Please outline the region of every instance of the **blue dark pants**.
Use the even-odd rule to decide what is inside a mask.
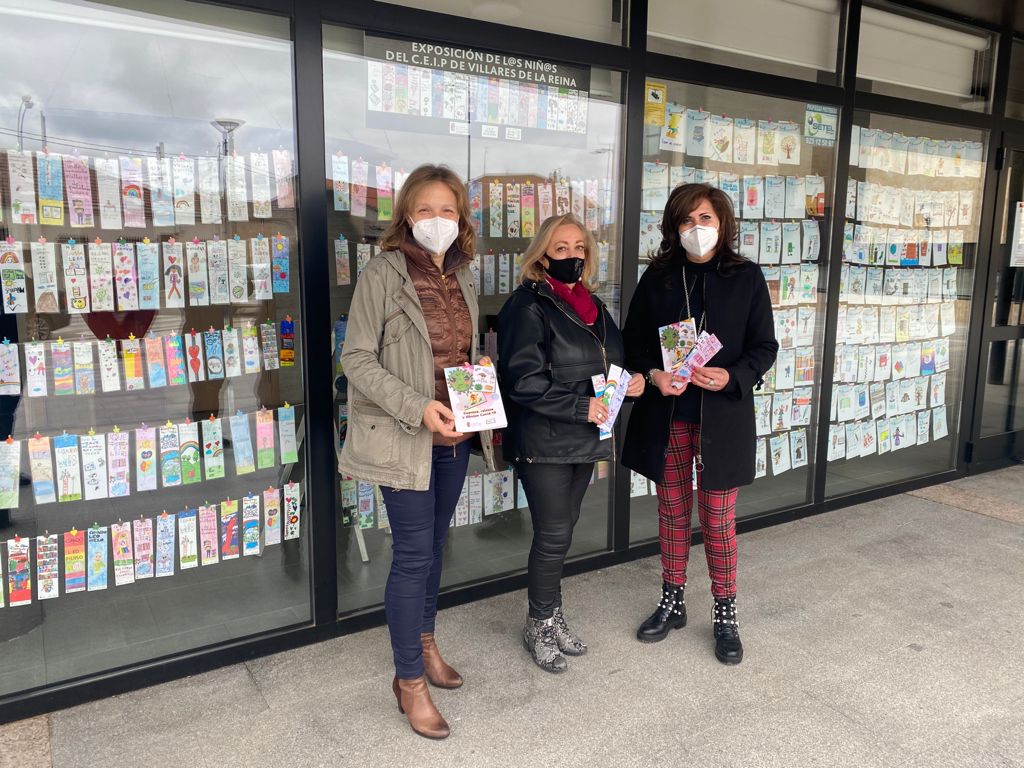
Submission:
[[[397,676],[402,679],[414,679],[424,674],[420,633],[434,631],[438,593],[441,579],[443,548],[454,511],[466,477],[469,455],[469,440],[455,447],[437,446],[433,448],[430,484],[428,491],[396,490],[387,486],[381,488],[392,532],[393,559],[385,593],[385,606]]]

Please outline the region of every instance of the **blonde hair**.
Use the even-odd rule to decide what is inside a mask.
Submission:
[[[578,217],[570,213],[550,217],[543,222],[525,251],[519,277],[521,283],[528,281],[544,282],[547,278],[541,259],[545,257],[555,230],[562,225],[573,225],[579,229],[584,240],[585,256],[585,265],[581,282],[588,291],[593,292],[597,286],[594,280],[597,269],[597,243],[592,233],[588,231]]]
[[[459,216],[459,233],[456,239],[457,246],[462,253],[472,256],[475,251],[475,232],[471,222],[467,190],[461,179],[448,166],[423,164],[411,172],[398,193],[391,223],[378,243],[381,250],[399,250],[411,231],[409,221],[417,196],[424,187],[435,182],[441,182],[450,188],[454,195]]]

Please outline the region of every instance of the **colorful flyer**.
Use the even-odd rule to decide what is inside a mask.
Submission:
[[[119,391],[121,387],[117,345],[115,340],[108,338],[97,341],[101,387],[103,392]]]
[[[194,331],[184,334],[184,342],[185,348],[188,379],[189,383],[192,383],[205,380],[204,349],[205,343],[202,334]]]
[[[287,404],[277,409],[280,449],[282,466],[298,462],[296,431],[295,408]]]
[[[21,152],[14,150],[7,151],[10,188],[12,222],[29,225],[37,223],[37,214],[35,192],[35,183],[32,151]]]
[[[695,322],[693,318],[686,319],[669,325],[663,326],[658,329],[664,370],[675,373],[680,369],[686,357],[695,345],[697,336]]]
[[[0,345],[0,395],[7,395],[20,396],[21,388],[20,356],[17,344],[11,344],[9,339],[5,338]]]
[[[132,521],[134,541],[134,576],[135,580],[150,578],[154,576],[154,557],[153,520],[140,518]]]
[[[274,440],[274,412],[262,407],[256,414],[256,448],[257,468],[262,469],[274,466],[275,453]]]
[[[149,335],[142,340],[144,345],[146,364],[150,388],[155,388],[167,386],[167,369],[164,354],[164,338],[152,335],[152,330]]]
[[[27,442],[30,472],[34,498],[37,505],[56,502],[53,463],[51,451],[50,438],[38,434],[34,437],[29,438]]]
[[[111,541],[113,556],[114,577],[116,586],[123,586],[134,583],[135,578],[134,557],[134,551],[132,537],[132,527],[130,522],[111,524]]]
[[[144,242],[138,243],[136,248],[137,252],[138,304],[139,309],[160,309],[160,258],[158,244],[149,242],[147,237]]]
[[[260,554],[260,507],[259,496],[253,495],[248,495],[242,498],[242,556],[256,555]]]
[[[267,488],[263,493],[264,524],[265,534],[265,546],[281,543],[281,522],[280,491],[276,488]]]
[[[141,341],[130,334],[129,338],[121,340],[121,354],[124,371],[125,387],[127,391],[132,391],[146,388],[143,373],[143,366]]]
[[[250,473],[256,470],[249,422],[247,414],[239,411],[229,419],[236,472],[239,475]]]
[[[31,257],[33,273],[33,287],[36,313],[55,313],[60,311],[58,299],[58,284],[55,247],[52,243],[47,243],[43,237],[39,241],[31,243]]]
[[[144,425],[135,431],[135,444],[136,488],[137,492],[153,490],[157,489],[157,444],[156,429]]]
[[[105,434],[96,434],[90,430],[91,434],[81,435],[80,440],[84,497],[87,500],[106,498],[108,493],[108,481],[107,456]]]
[[[86,590],[86,532],[73,529],[63,534],[64,564],[64,588],[66,594],[81,592]]]
[[[288,293],[290,289],[290,249],[288,237],[278,234],[272,238],[272,293]]]
[[[272,214],[270,175],[270,160],[267,153],[258,152],[250,154],[251,183],[252,187],[253,218],[270,218]]]
[[[85,248],[83,244],[71,240],[62,245],[64,280],[67,313],[72,314],[88,313],[90,309],[88,272],[86,266]]]
[[[174,575],[175,527],[176,517],[163,512],[157,519],[156,550],[156,578]]]
[[[166,487],[174,487],[182,484],[179,434],[177,426],[169,422],[163,426],[159,428],[159,447],[161,486]]]
[[[177,243],[172,240],[163,243],[163,266],[164,296],[165,305],[169,308],[181,308],[185,307],[184,294],[184,260],[181,243]]]
[[[508,425],[497,381],[497,375],[493,365],[466,365],[444,369],[445,378],[451,401],[457,429],[463,432],[470,432],[502,428]]]
[[[198,567],[199,562],[198,553],[197,522],[197,509],[186,509],[178,513],[178,529],[179,567],[183,570]]]
[[[238,500],[225,500],[220,505],[220,555],[223,561],[239,558],[239,535]]]
[[[205,476],[207,480],[222,478],[225,474],[224,450],[221,419],[212,416],[202,422],[202,450],[205,468]]]
[[[209,289],[209,279],[207,265],[207,252],[206,243],[195,239],[186,244],[186,254],[189,306],[206,306],[210,304]]]
[[[196,483],[202,480],[200,447],[199,440],[199,427],[197,423],[187,420],[178,426],[179,440],[179,452],[182,480],[184,485]]]
[[[75,228],[94,227],[95,222],[89,161],[87,157],[75,155],[64,156],[63,163],[63,169],[65,188],[69,214],[70,225]]]
[[[107,446],[108,494],[111,498],[125,497],[130,495],[130,484],[129,433],[120,431],[116,426],[113,431],[106,436]]]
[[[58,486],[58,501],[63,502],[77,501],[82,499],[82,485],[79,461],[79,441],[77,435],[62,434],[53,438],[56,466],[56,475]]]
[[[219,563],[219,546],[218,511],[216,505],[201,505],[198,510],[201,564],[205,566]]]
[[[282,209],[291,209],[295,207],[293,187],[293,174],[291,152],[286,149],[274,149],[272,153],[272,162],[275,181],[275,191],[277,206]]]
[[[242,331],[242,340],[243,368],[244,374],[258,373],[260,370],[260,349],[257,329],[253,326],[249,326]]]
[[[203,339],[206,361],[207,376],[209,380],[218,380],[224,378],[224,358],[222,337],[220,331],[212,328],[203,332]]]
[[[273,323],[264,323],[259,325],[260,331],[260,339],[262,351],[263,366],[265,370],[275,370],[279,368],[279,351],[276,331]]]
[[[337,152],[331,156],[332,168],[333,206],[335,211],[347,211],[351,208],[349,181],[349,169],[348,156]]]
[[[26,285],[26,277],[22,243],[14,242],[0,241],[0,285],[2,285],[3,311],[8,314],[28,312],[28,305]]]
[[[143,168],[143,162],[141,157],[123,157],[119,157],[120,171],[121,197],[124,215],[124,228],[141,228],[146,226],[145,211]]]
[[[51,345],[51,351],[54,385],[54,394],[60,396],[74,394],[74,375],[71,345],[61,339]]]
[[[301,504],[300,495],[300,484],[295,482],[291,482],[284,485],[284,540],[297,539],[300,534],[300,508]]]
[[[93,526],[87,530],[87,591],[106,590],[108,583],[108,542],[109,530],[104,526]]]
[[[256,301],[270,300],[273,296],[272,285],[272,269],[271,262],[270,241],[260,234],[259,236],[250,240],[252,255],[253,296]]]
[[[39,223],[43,225],[64,226],[64,210],[62,156],[44,151],[36,153],[37,167],[37,180],[39,196]]]
[[[167,378],[170,386],[178,386],[186,384],[188,379],[184,354],[182,337],[176,333],[164,337],[164,342],[166,357]]]
[[[88,395],[95,394],[96,388],[93,346],[92,341],[78,341],[73,343],[74,378],[76,395]]]
[[[225,158],[225,178],[228,221],[237,222],[244,222],[249,220],[249,213],[246,178],[246,165],[244,156],[231,155]]]
[[[100,225],[102,229],[121,230],[122,226],[121,192],[119,163],[116,159],[108,158],[94,158],[94,164],[96,175],[97,198],[100,214]]]
[[[229,281],[228,242],[218,239],[207,241],[208,265],[208,286],[210,303],[216,305],[231,304]]]
[[[89,273],[91,292],[92,311],[97,312],[114,311],[114,277],[111,246],[109,243],[95,242],[89,244],[88,251]]]
[[[200,221],[205,224],[220,224],[222,220],[219,158],[213,157],[200,157],[196,159],[197,173],[197,184],[200,202]]]
[[[247,303],[249,299],[247,254],[246,241],[237,236],[227,241],[228,265],[228,287],[231,303]]]
[[[148,157],[147,162],[147,177],[149,185],[152,221],[154,227],[167,227],[174,226],[174,201],[170,159],[165,157]]]

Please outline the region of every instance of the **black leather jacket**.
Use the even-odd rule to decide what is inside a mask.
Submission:
[[[621,333],[602,302],[595,296],[598,316],[593,326],[587,327],[570,306],[558,298],[547,283],[528,281],[516,289],[501,309],[498,318],[498,370],[508,423],[502,442],[506,461],[553,463],[583,463],[612,458],[613,439],[600,440],[597,426],[588,422],[589,402],[594,395],[591,376],[605,374],[612,363],[622,366],[624,353]]]

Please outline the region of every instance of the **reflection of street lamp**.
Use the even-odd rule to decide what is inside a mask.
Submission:
[[[221,156],[226,157],[233,153],[234,149],[233,140],[233,132],[245,124],[244,120],[225,118],[219,118],[211,121],[211,125],[215,127],[222,135]]]
[[[22,152],[23,146],[23,132],[24,118],[28,110],[35,106],[31,96],[23,94],[19,108],[17,123],[17,142],[18,150]]]

